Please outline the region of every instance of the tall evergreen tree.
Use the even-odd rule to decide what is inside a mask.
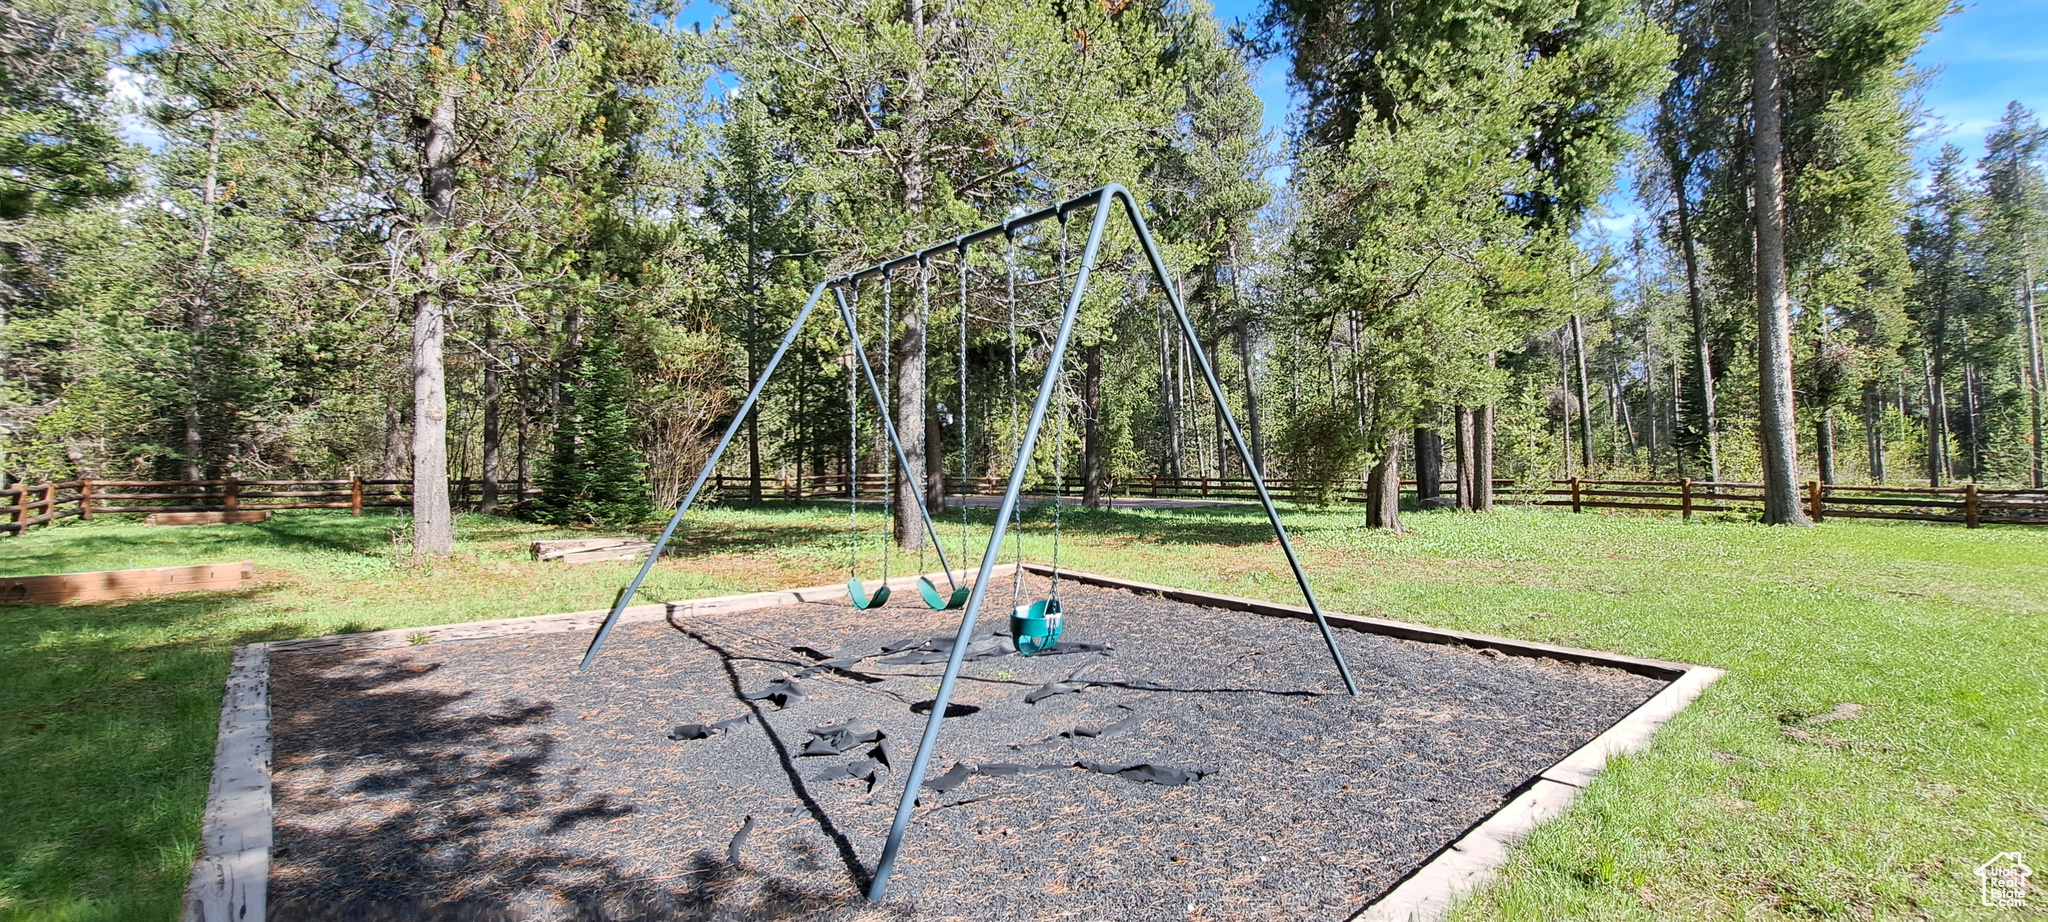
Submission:
[[[2033,113],[2014,101],[2008,107],[1998,126],[1986,137],[1986,154],[1978,163],[1986,212],[1983,225],[1987,282],[1996,300],[2010,303],[2018,321],[2029,422],[2027,437],[2027,476],[2034,488],[2048,486],[2044,473],[2042,381],[2045,372],[2036,289],[2048,251],[2048,182],[2044,182],[2041,159],[2048,137]]]

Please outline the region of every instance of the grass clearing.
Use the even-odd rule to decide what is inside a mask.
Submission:
[[[1798,531],[1735,523],[1505,509],[1493,515],[1410,514],[1411,535],[1396,538],[1361,528],[1354,510],[1289,512],[1287,520],[1328,608],[1722,667],[1730,672],[1640,755],[1617,761],[1571,812],[1518,849],[1503,880],[1461,909],[1460,918],[2013,918],[2013,911],[1981,908],[1973,868],[1999,851],[2048,851],[2048,530],[1834,522]],[[0,573],[16,575],[253,559],[257,588],[99,605],[0,607],[0,892],[0,919],[173,919],[193,859],[229,651],[234,643],[605,607],[631,572],[628,563],[567,567],[527,560],[526,541],[569,533],[480,516],[458,519],[459,555],[416,567],[399,554],[402,518],[302,512],[258,525],[158,528],[116,522],[74,523],[0,541]],[[1060,559],[1076,568],[1226,593],[1291,601],[1296,590],[1256,506],[1166,511],[1065,512]],[[844,508],[772,506],[693,514],[684,557],[662,561],[646,588],[650,598],[676,599],[831,582],[847,573]],[[864,578],[879,573],[881,517],[865,513]],[[1042,562],[1052,552],[1043,509],[1027,525],[1026,554]],[[1863,706],[1855,717],[1815,722],[1844,702]],[[986,542],[986,510],[969,549]],[[958,523],[940,530],[956,549]]]

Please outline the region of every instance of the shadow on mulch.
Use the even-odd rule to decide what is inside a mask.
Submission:
[[[348,660],[345,668],[322,670],[318,687],[273,686],[273,731],[281,735],[320,731],[306,725],[316,697],[345,712],[380,711],[403,719],[355,722],[345,743],[361,767],[326,801],[301,802],[296,815],[311,822],[280,818],[275,829],[274,863],[322,869],[316,880],[293,874],[273,883],[270,920],[478,922],[759,919],[888,918],[845,891],[818,891],[745,869],[706,849],[690,854],[682,868],[656,877],[605,859],[544,845],[500,852],[483,844],[502,827],[539,826],[540,841],[588,822],[623,818],[637,809],[606,794],[580,799],[549,784],[542,770],[558,746],[554,736],[539,729],[557,713],[550,703],[513,703],[464,712],[476,692],[449,693],[392,688],[441,669],[440,665]],[[350,810],[351,794],[378,797],[374,819],[321,828],[319,813]],[[278,772],[334,763],[335,752],[317,751],[278,759]],[[429,900],[417,896],[421,881],[460,881],[454,891]],[[847,843],[842,857],[860,868]]]

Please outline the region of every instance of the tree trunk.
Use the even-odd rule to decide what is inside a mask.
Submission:
[[[1754,154],[1757,309],[1759,313],[1759,407],[1765,524],[1810,525],[1800,500],[1796,448],[1783,197],[1781,87],[1779,69],[1779,0],[1756,0],[1757,47],[1753,83]]]
[[[1249,450],[1255,466],[1263,477],[1265,469],[1263,454],[1264,439],[1259,400],[1256,384],[1255,361],[1252,337],[1246,326],[1239,326],[1236,337],[1244,380],[1246,417],[1248,428]]]
[[[1689,195],[1686,190],[1689,172],[1673,166],[1678,228],[1687,282],[1687,302],[1693,345],[1693,362],[1695,366],[1694,388],[1701,415],[1700,421],[1703,431],[1711,480],[1718,482],[1721,478],[1718,450],[1718,422],[1714,376],[1705,304],[1700,290],[1697,248],[1691,226]]]
[[[495,323],[487,317],[483,340],[486,352],[483,358],[481,493],[478,510],[485,515],[496,514],[500,501],[500,485],[499,472],[502,435],[501,419],[502,387],[495,340]]]
[[[1106,468],[1102,456],[1101,406],[1102,402],[1102,349],[1100,343],[1091,343],[1081,348],[1082,375],[1081,400],[1082,424],[1082,453],[1083,505],[1089,509],[1100,509],[1106,481]]]
[[[904,10],[914,46],[914,59],[905,78],[900,131],[904,204],[913,227],[921,227],[931,213],[932,190],[926,168],[928,127],[926,110],[928,45],[923,0],[908,0]],[[896,344],[900,372],[895,386],[895,422],[908,466],[907,477],[926,469],[925,382],[926,319],[919,310],[904,311],[903,337]],[[895,496],[894,537],[901,547],[914,551],[926,546],[920,509],[922,498],[910,483]],[[885,342],[892,332],[884,330]]]
[[[1944,427],[1945,404],[1935,366],[1930,350],[1923,350],[1923,369],[1925,376],[1925,393],[1927,406],[1926,425],[1927,474],[1930,487],[1937,488],[1942,486],[1946,465],[1942,435]]]
[[[1476,413],[1471,407],[1458,407],[1456,411],[1456,448],[1455,453],[1457,501],[1458,508],[1463,511],[1477,511],[1477,493],[1475,475],[1477,468]]]
[[[762,455],[758,412],[750,412],[746,421],[748,482],[747,499],[750,504],[759,505],[762,501]],[[750,324],[749,344],[746,349],[747,361],[747,383],[750,388],[758,375],[757,362],[751,334],[751,319],[756,309],[750,302],[749,310]]]
[[[1594,445],[1591,422],[1591,412],[1586,355],[1582,319],[1575,314],[1570,317],[1571,335],[1576,361],[1578,378],[1577,393],[1580,410],[1581,469],[1590,473],[1593,465]]]
[[[1494,484],[1495,405],[1488,404],[1476,409],[1474,416],[1474,450],[1476,461],[1473,473],[1474,510],[1481,512],[1490,512],[1494,505]]]
[[[1884,437],[1880,420],[1881,401],[1878,395],[1876,381],[1865,382],[1863,398],[1863,419],[1869,475],[1873,484],[1883,484],[1887,478]]]
[[[1816,420],[1816,453],[1817,473],[1821,484],[1836,484],[1834,430],[1831,408],[1823,408],[1818,414]]]
[[[922,484],[910,478],[921,478],[926,469],[926,431],[924,381],[926,323],[920,311],[913,309],[902,313],[902,336],[893,342],[895,362],[899,370],[895,377],[894,421],[908,468],[902,472],[905,481],[895,495],[894,538],[906,550],[916,550],[925,546],[926,538],[922,526]],[[885,463],[894,464],[895,458],[885,456]]]
[[[1980,412],[1976,368],[1973,362],[1964,365],[1966,455],[1968,466],[1968,479],[1973,482],[1980,481],[1982,462],[1981,455]],[[1965,326],[1965,341],[1967,344],[1967,326]]]
[[[1650,320],[1645,317],[1642,341],[1645,373],[1643,380],[1645,395],[1645,439],[1648,451],[1649,476],[1654,480],[1658,471],[1658,444],[1659,440],[1658,417],[1658,405],[1655,387],[1655,366],[1652,348]]]
[[[409,438],[402,401],[397,391],[387,394],[385,413],[385,436],[381,454],[378,479],[394,480],[403,478],[409,468],[407,455]]]
[[[423,195],[428,206],[420,235],[425,283],[415,298],[412,349],[414,387],[413,482],[414,552],[416,556],[444,556],[452,551],[454,539],[447,466],[447,411],[443,349],[448,311],[442,300],[440,264],[445,257],[439,239],[453,219],[457,176],[455,159],[456,93],[446,88],[439,91],[427,126],[423,147]]]
[[[218,112],[209,115],[206,173],[203,178],[199,238],[195,263],[197,278],[188,319],[188,332],[193,363],[192,374],[186,406],[184,438],[186,480],[205,480],[204,446],[201,404],[209,368],[206,339],[211,325],[212,289],[211,251],[216,214],[220,132]]]
[[[1161,307],[1160,351],[1163,411],[1167,433],[1167,455],[1166,462],[1167,476],[1177,482],[1185,476],[1183,461],[1183,435],[1181,425],[1181,402],[1178,372],[1178,364],[1175,359],[1178,330],[1170,315],[1170,308]]]
[[[1414,430],[1412,436],[1416,460],[1415,473],[1419,509],[1429,509],[1440,505],[1442,464],[1442,439],[1440,434],[1432,428],[1418,426]]]
[[[1626,398],[1625,385],[1619,363],[1610,356],[1610,379],[1611,383],[1610,402],[1618,419],[1615,425],[1625,438],[1632,464],[1639,445],[1631,409]],[[1622,345],[1617,335],[1617,346]]]
[[[1400,444],[1398,432],[1390,432],[1384,440],[1377,460],[1370,470],[1367,485],[1367,526],[1373,528],[1383,528],[1399,535],[1403,530],[1399,513],[1399,482],[1398,461]]]
[[[2033,296],[2034,282],[2032,265],[2025,266],[2021,299],[2023,311],[2027,351],[2028,383],[2031,419],[2031,474],[2032,486],[2037,489],[2048,487],[2048,479],[2044,479],[2044,454],[2048,454],[2048,445],[2043,444],[2043,417],[2042,396],[2044,367],[2037,312]]]
[[[1244,380],[1246,414],[1250,443],[1248,448],[1253,465],[1263,477],[1265,471],[1263,430],[1257,391],[1251,317],[1244,308],[1239,277],[1240,265],[1237,255],[1237,242],[1234,236],[1229,241],[1230,279],[1234,307],[1237,314],[1236,337],[1240,362]]]
[[[1560,451],[1560,475],[1564,480],[1574,477],[1573,452],[1573,418],[1576,400],[1572,390],[1570,328],[1569,324],[1559,330],[1560,340],[1559,368],[1560,372],[1560,395],[1559,404],[1561,408]]]

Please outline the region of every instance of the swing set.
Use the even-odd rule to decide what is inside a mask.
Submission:
[[[883,898],[924,778],[1007,533],[1015,535],[1017,560],[1022,563],[1021,532],[1012,528],[1043,424],[1057,394],[1063,410],[1055,414],[1052,586],[1047,598],[1021,603],[1021,565],[1013,570],[1010,622],[1011,644],[1026,656],[1053,649],[1067,625],[1059,594],[1060,479],[1064,474],[1064,360],[1112,210],[1120,210],[1127,218],[1231,438],[1349,695],[1358,690],[1215,373],[1158,248],[1130,191],[1114,183],[1083,195],[817,284],[633,579],[621,593],[586,651],[579,669],[588,667],[647,577],[815,309],[829,289],[838,308],[855,364],[877,409],[878,422],[896,464],[884,464],[884,500],[894,509],[897,469],[918,498],[914,504],[949,587],[944,593],[925,575],[917,584],[922,602],[933,610],[962,609],[961,621],[886,843],[866,895],[876,903]],[[959,260],[960,474],[966,482],[969,444],[966,430],[968,258],[972,247],[1001,236],[1008,243],[1004,258],[1008,307],[1010,406],[1013,464],[975,580],[964,586],[956,582],[935,524],[889,414],[884,385],[894,372],[889,349],[884,349],[882,378],[877,378],[862,344],[858,307],[863,280],[880,279],[884,340],[893,328],[893,273],[916,265],[920,308],[929,317],[930,259],[951,252]],[[1058,285],[1067,286],[1066,221],[1072,212],[1091,210],[1090,226],[1028,419],[1018,428],[1017,233],[1050,219],[1060,223]],[[854,375],[849,374],[849,598],[856,609],[875,610],[889,602],[890,541],[884,541],[882,583],[871,592],[859,576],[858,481],[859,397]],[[968,542],[967,504],[962,500],[962,557]]]

